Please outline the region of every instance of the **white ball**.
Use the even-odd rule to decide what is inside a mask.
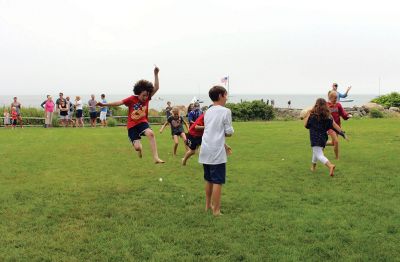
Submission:
[[[161,178],[159,178],[159,181],[162,182],[164,180]]]

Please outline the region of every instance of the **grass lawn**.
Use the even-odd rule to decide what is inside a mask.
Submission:
[[[159,126],[155,126],[160,157],[168,163],[161,165],[153,165],[147,139],[143,141],[144,158],[139,160],[128,142],[127,133],[124,128],[47,129],[33,128],[10,130],[0,129],[0,261],[56,261],[197,260],[219,259],[229,261],[301,260],[308,261],[342,260],[400,261],[400,119],[355,119],[342,123],[350,138],[350,143],[341,140],[341,160],[334,160],[332,148],[327,148],[326,156],[337,165],[335,178],[329,177],[327,168],[319,164],[316,173],[310,173],[311,151],[308,134],[301,121],[234,123],[235,135],[226,141],[234,151],[228,162],[227,184],[223,187],[222,206],[223,216],[218,218],[204,212],[204,200],[202,166],[197,163],[197,155],[190,160],[185,168],[180,165],[180,157],[172,157],[172,142],[168,128],[162,135],[158,134]],[[182,143],[178,149],[181,156],[184,152]]]

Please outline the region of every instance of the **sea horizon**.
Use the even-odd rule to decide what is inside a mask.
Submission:
[[[260,93],[251,95],[245,94],[235,94],[229,95],[228,102],[237,103],[244,101],[250,101],[263,99],[266,103],[274,99],[275,107],[282,108],[287,108],[289,99],[291,102],[291,108],[305,108],[311,106],[318,97],[326,98],[327,94],[274,94]],[[183,105],[187,106],[195,98],[200,100],[205,106],[212,103],[207,94],[165,94],[161,93],[155,95],[150,103],[150,108],[161,110],[166,107],[167,101],[171,101],[172,105]],[[0,106],[2,107],[10,105],[14,96],[17,96],[19,101],[23,107],[34,107],[38,108],[42,102],[46,99],[46,95],[27,95],[0,95]],[[375,94],[352,94],[351,92],[347,98],[353,102],[342,102],[344,107],[360,106],[368,102],[379,95]],[[131,95],[132,94],[106,94],[106,99],[108,102],[121,100]],[[90,94],[80,95],[84,102],[85,101],[90,99]],[[67,94],[63,97],[69,96],[73,102],[75,98],[76,94]],[[58,98],[58,92],[56,95],[52,95],[54,100]],[[96,100],[99,100],[101,94],[96,94]]]

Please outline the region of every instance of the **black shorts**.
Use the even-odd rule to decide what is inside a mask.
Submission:
[[[12,125],[17,125],[17,119],[13,119],[12,121]]]
[[[145,135],[144,132],[147,129],[151,127],[149,125],[146,121],[128,129],[128,136],[131,142],[132,143],[133,143],[137,140],[139,140],[142,138],[140,137]]]
[[[177,132],[172,132],[171,135],[173,136],[177,135],[175,136],[179,136],[184,132],[180,131],[175,131]]]
[[[93,120],[97,119],[97,112],[90,112],[90,118]]]
[[[191,135],[188,132],[186,135],[187,139],[186,144],[191,150],[195,150],[201,145],[202,141],[202,137],[195,137]]]
[[[76,118],[81,118],[83,115],[83,110],[77,110],[76,113]]]
[[[214,184],[225,184],[226,170],[226,163],[222,163],[222,164],[213,165],[203,164],[204,174],[204,179],[208,182]]]

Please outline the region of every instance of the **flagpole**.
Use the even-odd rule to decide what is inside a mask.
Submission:
[[[230,95],[229,82],[229,75],[227,78],[227,83],[228,93],[228,97]]]

